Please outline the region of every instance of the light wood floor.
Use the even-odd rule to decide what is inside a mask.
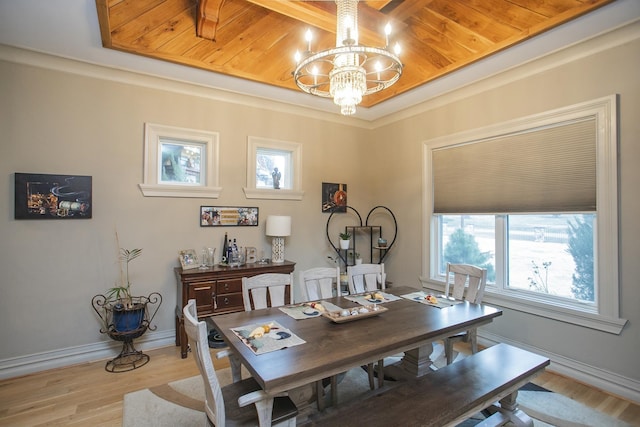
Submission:
[[[105,361],[88,363],[29,375],[18,378],[0,381],[0,426],[18,426],[22,427],[51,425],[78,426],[122,426],[123,397],[126,393],[197,375],[197,368],[191,355],[185,359],[180,358],[178,347],[167,347],[146,352],[152,358],[148,364],[136,370],[124,373],[109,373],[104,370]],[[640,426],[640,406],[555,374],[545,372],[534,380],[537,384],[553,391],[561,393],[605,413],[636,426]],[[214,359],[218,369],[229,365]]]

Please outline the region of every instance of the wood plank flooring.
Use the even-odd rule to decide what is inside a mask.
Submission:
[[[192,356],[185,359],[180,358],[179,347],[166,347],[145,352],[152,358],[148,364],[136,370],[124,373],[109,373],[104,370],[105,361],[94,362],[32,374],[17,378],[0,381],[0,426],[122,426],[123,397],[126,393],[197,375],[198,371]],[[640,426],[640,406],[564,377],[546,372],[534,380],[536,384],[556,392],[563,394],[632,425]],[[214,359],[217,369],[229,366],[225,359]]]

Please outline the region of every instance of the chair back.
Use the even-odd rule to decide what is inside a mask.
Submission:
[[[291,304],[291,288],[293,281],[293,273],[286,274],[282,273],[265,273],[254,276],[242,278],[242,289],[245,312],[269,307],[276,307]]]
[[[385,283],[386,277],[384,270],[384,263],[379,264],[361,264],[347,267],[349,294],[355,294],[370,291],[374,291],[378,289],[385,289],[386,287]]]
[[[340,282],[340,268],[336,266],[335,268],[325,267],[312,268],[301,272],[300,277],[301,287],[305,294],[305,301],[313,301],[330,298],[336,296],[340,296],[339,286]]]
[[[478,304],[482,302],[487,279],[487,270],[476,266],[465,264],[457,264],[447,263],[445,294],[447,297],[451,291],[451,296],[458,300],[466,300],[472,303]]]
[[[197,319],[196,301],[191,298],[183,309],[184,321],[184,327],[192,352],[201,375],[204,381],[205,397],[205,411],[208,418],[214,426],[224,426],[226,417],[224,401],[220,385],[212,361],[208,344],[208,336],[206,323]]]

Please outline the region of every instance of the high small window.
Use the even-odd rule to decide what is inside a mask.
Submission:
[[[292,142],[279,141],[256,137],[248,137],[247,185],[244,189],[247,198],[301,200],[304,193],[301,189],[301,144]]]

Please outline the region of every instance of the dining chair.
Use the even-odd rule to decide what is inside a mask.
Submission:
[[[385,289],[386,285],[385,286],[386,275],[384,271],[384,263],[379,264],[361,264],[347,267],[348,285],[350,294],[354,294],[381,289]]]
[[[384,271],[384,263],[378,264],[360,264],[347,267],[348,284],[349,294],[356,294],[380,289],[384,290],[386,287],[386,275]],[[382,388],[384,380],[384,360],[380,359],[377,364],[378,386]],[[372,362],[367,365],[367,370],[369,377],[370,389],[375,389],[374,377],[376,368]]]
[[[300,272],[300,286],[304,293],[305,301],[314,301],[331,298],[335,296],[340,296],[340,268],[336,266],[335,268],[327,267],[321,267],[311,268]],[[316,381],[317,404],[320,411],[324,410],[324,381],[327,379]],[[337,406],[337,375],[334,375],[329,378],[331,389],[331,399],[333,406]]]
[[[265,273],[250,277],[242,277],[242,286],[243,302],[245,311],[250,311],[270,307],[276,307],[291,304],[291,286],[293,282],[293,273]],[[233,354],[229,354],[229,358],[233,382],[240,381],[242,376],[240,359]]]
[[[457,264],[447,263],[445,290],[444,297],[452,297],[457,300],[465,300],[471,303],[480,304],[483,297],[487,279],[487,270],[476,266],[465,264]],[[453,346],[455,342],[463,341],[470,342],[472,354],[478,352],[477,343],[477,327],[458,334],[445,338],[444,343],[445,353],[447,364],[453,363]]]
[[[209,347],[206,323],[197,319],[196,301],[191,298],[183,309],[184,321],[184,328],[197,365],[205,386],[205,409],[207,424],[215,426],[242,425],[257,425],[264,427],[275,425],[291,427],[295,427],[298,411],[292,400],[284,393],[273,395],[266,393],[252,377],[221,387],[212,361]]]
[[[270,307],[276,307],[291,304],[291,295],[293,280],[293,273],[286,274],[282,273],[264,273],[255,276],[242,278],[242,291],[245,311],[250,311]]]
[[[327,267],[321,267],[311,268],[300,272],[300,286],[304,293],[305,301],[313,301],[330,298],[340,295],[340,268],[336,266],[335,268]]]

